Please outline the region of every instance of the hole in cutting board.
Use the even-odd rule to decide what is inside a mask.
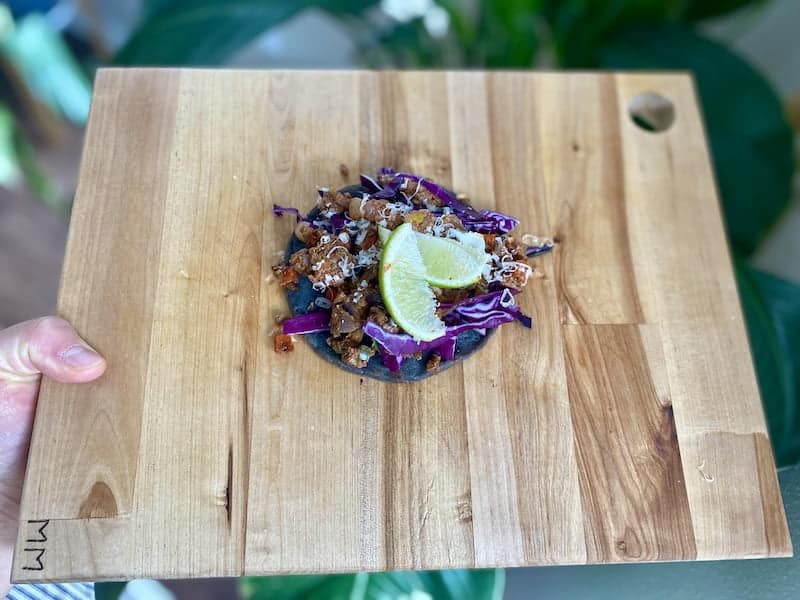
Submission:
[[[628,113],[632,121],[641,129],[651,132],[663,132],[670,128],[675,119],[675,108],[672,102],[663,96],[654,92],[642,92],[633,97],[628,104]]]

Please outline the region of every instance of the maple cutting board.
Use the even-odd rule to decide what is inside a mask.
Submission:
[[[692,82],[686,74],[535,73],[297,72],[130,69],[98,73],[63,275],[59,309],[108,358],[108,372],[99,382],[75,387],[44,381],[31,447],[14,568],[16,581],[229,575],[787,556],[791,547]],[[554,253],[534,260],[545,278],[534,280],[519,298],[535,328],[505,325],[480,352],[443,374],[411,385],[388,384],[347,374],[320,359],[300,340],[292,354],[276,355],[269,336],[288,305],[269,275],[292,231],[293,219],[272,217],[272,202],[310,209],[319,185],[341,186],[382,165],[423,173],[468,194],[477,206],[502,210],[522,219],[521,231],[549,235],[560,241]],[[675,123],[659,133],[639,129],[627,113],[632,97],[654,91],[673,103]]]

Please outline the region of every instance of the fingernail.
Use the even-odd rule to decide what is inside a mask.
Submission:
[[[74,345],[66,349],[61,356],[65,363],[73,367],[84,368],[97,364],[101,359],[99,355],[91,349],[81,345]]]

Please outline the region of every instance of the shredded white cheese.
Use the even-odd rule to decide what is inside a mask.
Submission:
[[[383,219],[388,219],[397,215],[404,215],[413,209],[412,205],[401,203],[388,203],[378,212]]]
[[[379,249],[377,244],[372,246],[367,250],[360,250],[356,258],[358,266],[363,267],[368,267],[378,263],[379,257]]]
[[[361,246],[366,238],[368,232],[369,222],[365,220],[357,222],[359,223],[359,230],[356,236],[355,241],[356,245]],[[362,221],[365,225],[361,225]]]
[[[347,252],[346,248],[342,246],[334,246],[328,250],[326,257],[330,258],[333,253],[340,250],[343,251]]]
[[[526,284],[532,272],[531,266],[521,262],[515,262],[510,254],[504,254],[499,257],[496,253],[492,253],[489,260],[483,269],[482,276],[487,283],[500,282],[514,273],[519,271],[523,273],[524,278],[522,285]]]
[[[417,194],[418,193],[421,186],[421,180],[417,180],[417,184],[416,188],[414,192],[411,196],[408,197],[409,201],[413,199]],[[404,183],[404,188],[405,190],[405,185],[408,181],[407,179]]]
[[[337,264],[341,271],[343,276],[347,278],[351,277],[355,274],[354,270],[356,265],[350,260],[349,254],[342,258]]]

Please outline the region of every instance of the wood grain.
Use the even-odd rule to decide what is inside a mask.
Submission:
[[[618,94],[613,75],[577,74],[553,80],[550,84],[535,86],[532,100],[537,107],[540,153],[540,168],[544,182],[542,198],[549,213],[553,236],[564,243],[554,260],[559,287],[562,323],[641,323],[643,319],[629,242],[626,208],[621,130],[628,125],[626,116],[617,113]]]
[[[517,371],[498,368],[489,373],[489,390],[486,386],[486,371],[465,368],[469,444],[471,449],[473,478],[487,483],[479,487],[486,495],[474,499],[476,550],[482,548],[484,564],[525,564],[583,560],[585,552],[581,526],[581,511],[566,388],[549,384],[565,380],[556,288],[551,277],[537,282],[521,300],[523,307],[537,321],[537,340],[531,340],[524,328],[507,328],[499,332],[502,341],[483,350],[479,359],[486,365],[502,365],[504,360],[511,360]],[[533,102],[515,106],[514,99],[531,97],[536,88],[530,79],[502,73],[485,75],[477,73],[449,77],[453,183],[459,189],[469,190],[484,206],[515,213],[530,231],[550,231],[547,212],[541,202],[519,202],[544,188],[540,169],[532,168],[509,172],[504,166],[510,163],[535,164],[538,159],[536,115]],[[538,261],[543,272],[552,274],[552,255]],[[491,174],[483,166],[487,164],[494,166]],[[506,348],[518,349],[509,357]]]
[[[45,381],[37,410],[14,571],[16,581],[198,576],[778,556],[792,553],[692,82],[683,74],[594,74],[234,71],[133,69],[99,71],[65,263],[58,309],[109,359],[109,373],[93,385],[71,387]],[[300,340],[289,356],[272,352],[271,334],[288,307],[268,273],[291,235],[292,221],[271,216],[273,202],[309,209],[318,185],[340,186],[385,164],[424,173],[471,196],[475,204],[520,216],[522,231],[558,237],[556,252],[534,261],[539,274],[519,300],[535,321],[534,330],[507,325],[475,356],[431,380],[411,385],[391,385],[346,374],[320,359]],[[629,100],[642,90],[660,93],[674,104],[677,117],[670,129],[657,134],[640,130],[626,114]]]
[[[471,496],[469,446],[464,398],[468,385],[460,365],[445,374],[436,389],[421,383],[404,390],[389,388],[383,401],[384,469],[384,546],[386,550],[384,569],[396,564],[409,564],[417,569],[429,564],[445,565],[454,563],[473,564],[475,557],[472,511],[474,500]],[[449,93],[447,80],[436,73],[411,73],[406,77],[395,80],[373,75],[379,82],[380,132],[376,168],[384,163],[386,155],[396,164],[405,164],[419,172],[435,172],[438,179],[451,185],[451,129],[447,100]],[[388,485],[387,478],[394,478],[396,485]]]
[[[137,547],[150,547],[168,573],[236,574],[242,570],[249,461],[248,374],[254,367],[259,288],[261,280],[262,223],[264,218],[262,175],[248,154],[263,154],[263,137],[242,118],[241,98],[261,94],[264,87],[226,73],[218,85],[212,85],[213,73],[196,73],[194,86],[181,89],[169,170],[165,218],[158,269],[158,302],[154,310],[150,347],[168,349],[168,354],[150,353],[147,378],[136,500],[137,513],[149,513],[138,532]],[[180,497],[165,492],[174,487],[184,488]],[[207,119],[197,120],[194,111],[210,115]],[[201,166],[215,164],[215,174]],[[249,111],[253,118],[264,119],[258,112]],[[167,510],[151,511],[158,504]],[[217,222],[223,227],[208,227]]]
[[[352,570],[358,568],[360,549],[358,467],[365,458],[358,453],[361,438],[362,390],[356,381],[333,376],[332,369],[300,342],[292,355],[273,354],[271,336],[277,319],[286,316],[287,304],[274,284],[266,280],[267,266],[278,262],[278,252],[284,250],[293,226],[288,219],[275,219],[271,215],[258,222],[263,229],[261,295],[252,397],[251,439],[245,572],[279,572],[308,570],[311,565],[328,564],[334,570]],[[359,130],[359,102],[342,103],[342,98],[351,98],[357,89],[357,75],[352,73],[318,80],[313,102],[299,102],[296,74],[287,73],[258,79],[267,83],[262,93],[248,100],[265,107],[266,115],[252,130],[258,132],[265,149],[260,161],[262,202],[269,208],[273,202],[303,205],[294,199],[308,198],[308,190],[321,185],[336,185],[340,163],[358,170],[359,137],[345,136],[341,132]],[[323,148],[336,148],[336,164],[325,162]],[[364,415],[370,422],[374,428],[374,415]],[[338,550],[329,552],[334,542]],[[371,552],[366,560],[375,560]]]
[[[109,359],[110,366],[102,382],[83,385],[79,390],[48,380],[43,382],[41,394],[46,400],[38,406],[29,459],[31,464],[48,463],[46,471],[31,469],[25,492],[37,491],[23,500],[30,512],[58,519],[80,516],[82,506],[92,506],[93,515],[107,517],[131,512],[138,464],[140,433],[157,282],[156,263],[160,250],[168,178],[163,176],[164,165],[169,163],[174,137],[179,75],[176,71],[143,72],[102,71],[97,77],[93,111],[87,133],[77,197],[92,198],[92,202],[76,202],[72,217],[75,224],[69,237],[58,307],[60,315],[80,325],[83,333],[95,341],[95,347]],[[62,450],[56,453],[45,450],[51,443]]]
[[[651,374],[665,367],[649,360],[639,329],[656,327],[651,325],[568,325],[563,328],[568,382],[584,509],[587,557],[592,562],[607,562],[613,560],[669,560],[692,558],[696,552],[690,512],[685,488],[672,408],[657,391]]]

